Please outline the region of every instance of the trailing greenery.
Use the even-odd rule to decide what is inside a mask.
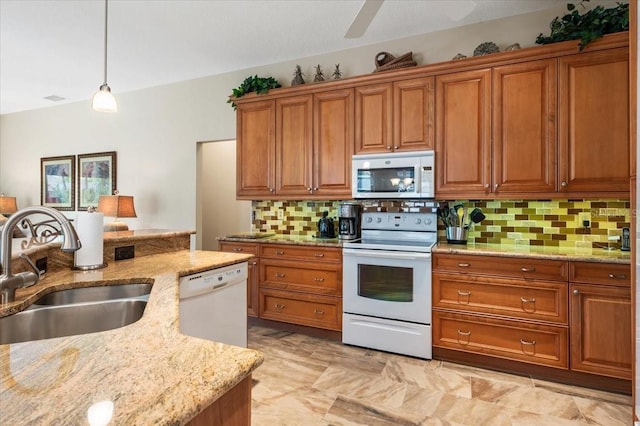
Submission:
[[[545,36],[541,33],[536,39],[536,44],[546,44],[570,40],[580,39],[580,50],[583,50],[588,43],[607,34],[625,31],[629,30],[629,5],[620,3],[615,7],[605,9],[603,6],[599,5],[583,14],[579,13],[574,4],[570,3],[566,5],[569,13],[565,14],[562,18],[558,17],[554,18],[550,25],[551,33],[549,36]],[[585,9],[584,3],[590,0],[582,0],[578,5]]]
[[[256,75],[247,77],[238,88],[234,88],[231,95],[235,98],[239,98],[250,92],[255,92],[259,94],[266,94],[271,89],[281,87],[280,83],[272,77],[268,77],[264,78]],[[230,98],[226,103],[231,103],[232,107],[236,110],[236,105]]]

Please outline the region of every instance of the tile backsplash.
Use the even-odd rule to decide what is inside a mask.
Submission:
[[[608,238],[621,235],[622,228],[630,226],[630,204],[629,200],[600,199],[596,200],[546,200],[542,201],[520,200],[498,200],[494,201],[464,200],[455,200],[447,202],[449,206],[461,204],[470,211],[476,207],[480,208],[486,216],[485,220],[472,226],[467,237],[469,242],[484,243],[593,248],[610,246],[619,248],[619,242]],[[252,201],[253,227],[258,231],[266,231],[299,236],[316,236],[318,220],[322,217],[322,211],[328,211],[330,216],[337,220],[337,214],[340,201]],[[373,209],[383,211],[412,211],[431,210],[434,203],[427,201],[367,201],[361,201],[365,209]],[[580,213],[585,213],[590,217],[589,227],[584,227],[580,219]],[[444,225],[439,223],[439,238],[445,240]]]

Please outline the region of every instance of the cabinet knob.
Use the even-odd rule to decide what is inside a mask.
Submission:
[[[580,293],[578,289],[574,289],[573,292],[574,295],[579,295],[579,293]]]
[[[243,250],[243,248],[235,247],[237,248],[233,248],[233,251],[236,252],[242,252]]]
[[[314,315],[317,317],[323,317],[325,312],[323,311],[325,310],[314,309]]]
[[[464,267],[465,268],[470,267],[470,263],[458,263],[459,268],[460,267]]]
[[[392,148],[390,145],[385,147],[387,148],[385,149],[391,150]]]
[[[484,188],[488,188],[487,189],[489,188],[489,184],[487,183],[488,184],[484,184]]]
[[[534,267],[531,268],[521,267],[521,271],[524,272],[535,272],[536,268]]]
[[[275,277],[278,278],[284,278],[285,276],[285,274],[283,273],[275,273]]]
[[[396,145],[394,146],[394,150],[396,150],[400,148],[398,147],[400,146]]]
[[[567,186],[567,182],[566,181],[562,181],[561,184],[562,187],[566,187]]]
[[[324,278],[316,277],[314,279],[315,282],[324,282],[325,280]]]
[[[312,188],[310,187],[305,188],[307,189],[307,191],[311,193],[312,192]]]
[[[318,187],[313,187],[313,191],[317,191],[318,189]]]
[[[275,189],[271,188],[269,188],[269,191],[272,193],[276,192],[275,191]]]
[[[314,253],[314,256],[317,257],[324,257],[324,253]]]
[[[276,250],[275,253],[277,255],[283,255],[284,253],[284,251],[280,250]]]
[[[257,264],[257,262],[255,261],[251,263],[250,266],[256,266]]]
[[[277,312],[282,312],[284,310],[285,306],[286,305],[280,304],[275,304],[274,306]]]

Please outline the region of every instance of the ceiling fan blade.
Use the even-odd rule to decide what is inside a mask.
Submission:
[[[363,35],[374,18],[381,6],[384,0],[364,0],[360,10],[355,17],[349,28],[345,34],[345,38],[358,38]]]

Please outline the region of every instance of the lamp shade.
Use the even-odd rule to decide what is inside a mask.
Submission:
[[[99,199],[97,210],[98,212],[102,212],[105,216],[109,216],[118,218],[137,217],[134,206],[133,196],[113,195],[102,195]]]
[[[117,104],[116,100],[114,96],[111,92],[110,87],[106,84],[102,84],[99,89],[93,96],[92,103],[92,107],[95,111],[104,112],[117,112]]]
[[[12,197],[2,196],[0,194],[0,214],[11,214],[16,212],[17,210],[17,206],[16,197]]]

